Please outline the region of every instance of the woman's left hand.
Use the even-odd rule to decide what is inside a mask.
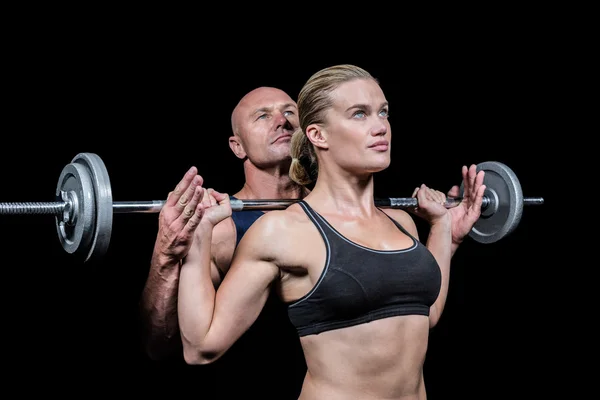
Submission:
[[[484,183],[485,171],[478,171],[474,163],[470,167],[462,166],[463,188],[462,200],[460,204],[448,210],[452,218],[452,239],[454,243],[458,244],[462,242],[464,237],[468,235],[481,215],[481,210],[484,194],[486,187]],[[460,196],[459,186],[453,186],[447,194],[451,197],[456,197]]]
[[[446,199],[446,195],[440,191],[427,187],[424,183],[420,187],[416,187],[411,197],[416,197],[419,205],[411,210],[414,214],[428,221],[432,225],[441,220],[450,217],[448,210],[445,205]]]

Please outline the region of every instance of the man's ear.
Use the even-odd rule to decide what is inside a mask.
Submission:
[[[316,147],[324,149],[328,149],[327,134],[325,129],[321,126],[317,124],[310,124],[306,129],[306,134],[310,142]]]
[[[237,157],[241,159],[245,159],[246,157],[246,153],[244,149],[240,139],[238,135],[234,135],[229,138],[229,146],[233,152]]]

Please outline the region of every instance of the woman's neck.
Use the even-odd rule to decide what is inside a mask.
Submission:
[[[314,199],[314,203],[318,209],[325,213],[339,213],[361,217],[370,217],[377,212],[374,200],[374,178],[373,174],[369,174],[362,177],[358,177],[341,170],[332,173],[323,168],[319,172],[317,181],[307,200]]]

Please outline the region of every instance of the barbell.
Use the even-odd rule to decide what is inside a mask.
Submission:
[[[94,153],[78,153],[63,169],[59,177],[54,202],[18,202],[0,203],[0,215],[51,215],[55,217],[57,233],[60,243],[65,251],[85,262],[101,258],[108,250],[112,231],[113,213],[159,213],[164,205],[166,200],[136,201],[114,201],[108,171],[101,157]],[[540,197],[524,197],[520,183],[515,173],[502,162],[490,161],[478,164],[476,169],[485,171],[484,183],[486,187],[483,199],[481,216],[468,235],[476,241],[484,244],[496,242],[511,233],[520,223],[524,205],[540,205],[544,203],[544,199]],[[231,199],[232,211],[285,209],[298,199],[267,199],[253,200]],[[417,198],[410,198],[376,198],[375,203],[379,208],[405,208],[418,206]],[[460,185],[460,196],[447,198],[445,205],[448,209],[459,205],[463,199],[464,186]]]

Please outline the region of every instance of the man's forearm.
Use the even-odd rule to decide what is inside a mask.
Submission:
[[[141,298],[141,313],[145,348],[148,355],[153,359],[165,358],[181,347],[177,313],[177,303],[180,261],[166,260],[158,256],[153,256],[148,277]]]

